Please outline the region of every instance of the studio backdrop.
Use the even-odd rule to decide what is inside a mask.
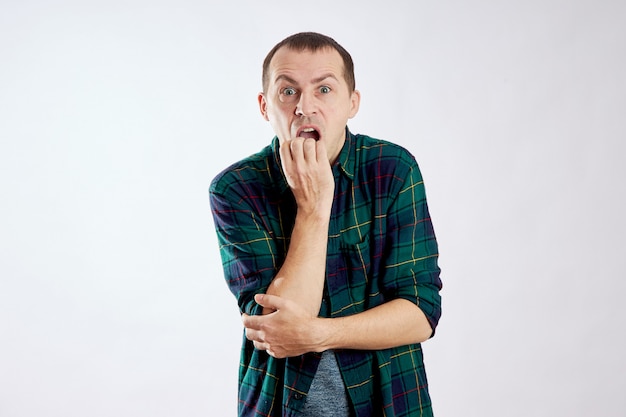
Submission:
[[[625,169],[626,142],[626,3],[617,0],[477,1],[319,1],[315,2],[162,0],[88,1],[0,0],[0,417],[235,416],[239,350],[243,335],[236,301],[225,284],[208,201],[208,184],[221,169],[267,146],[274,134],[258,110],[262,59],[274,44],[294,32],[313,30],[332,36],[353,54],[361,111],[348,125],[352,131],[399,143],[416,156],[424,177],[429,206],[439,244],[443,284],[443,315],[435,337],[423,344],[435,414],[440,417],[590,416],[619,417],[626,415],[625,307],[626,275]]]

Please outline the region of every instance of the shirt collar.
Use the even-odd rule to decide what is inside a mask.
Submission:
[[[346,126],[346,139],[335,164],[340,170],[345,175],[351,180],[352,180],[354,176],[355,158],[355,147],[354,145],[355,139],[354,135],[353,135]]]
[[[274,136],[271,143],[271,148],[274,161],[272,172],[272,176],[275,183],[281,193],[284,193],[288,188],[288,184],[284,173],[282,167],[280,159],[279,150],[280,145],[278,137]]]

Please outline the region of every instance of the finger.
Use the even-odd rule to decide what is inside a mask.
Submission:
[[[245,328],[245,335],[248,340],[253,341],[256,345],[257,341],[255,338],[255,331],[250,329]]]
[[[275,354],[271,348],[269,344],[265,343],[261,343],[255,342],[254,345],[256,349],[264,351],[269,355],[275,357],[276,357]]]
[[[295,164],[298,164],[302,162],[304,158],[304,147],[305,139],[301,137],[298,137],[290,141],[290,150],[292,159]]]
[[[328,157],[326,148],[324,142],[320,140],[315,142],[316,150],[316,154],[317,162],[328,162]]]
[[[285,139],[279,146],[279,153],[281,157],[281,159],[286,160],[291,160],[291,145],[292,139]]]
[[[249,340],[255,343],[255,345],[258,343],[267,343],[265,339],[265,334],[264,332],[252,329],[246,329],[245,332],[245,337]]]
[[[292,162],[291,147],[290,145],[291,139],[287,139],[282,143],[280,143],[279,148],[279,153],[283,169],[286,173],[290,172],[291,168],[293,164]]]
[[[309,138],[304,140],[303,145],[303,155],[305,160],[317,161],[317,142],[315,139]]]
[[[253,344],[256,349],[261,350],[266,350],[270,349],[270,348],[269,344],[263,342],[257,341],[253,341]]]
[[[257,303],[263,307],[268,308],[274,310],[279,310],[286,307],[287,300],[281,297],[275,295],[267,294],[256,294],[254,298]]]
[[[242,318],[243,326],[247,329],[259,330],[260,328],[261,323],[262,319],[262,316],[251,316],[244,313],[243,315],[242,313]]]

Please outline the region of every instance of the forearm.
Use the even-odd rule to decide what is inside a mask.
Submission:
[[[328,234],[329,215],[308,215],[298,214],[293,229],[288,252],[284,262],[266,292],[267,294],[276,295],[295,302],[302,307],[314,317],[318,315],[322,298],[325,276]],[[264,309],[264,314],[272,310]]]
[[[380,350],[415,343],[425,342],[432,334],[432,329],[425,315],[417,305],[405,299],[395,299],[372,309],[351,316],[327,319],[318,319],[317,323],[319,334],[322,339],[318,350],[340,349]]]
[[[253,342],[256,349],[265,350],[271,355],[278,358],[297,356],[309,352],[320,352],[331,349],[381,350],[425,341],[431,336],[432,330],[423,312],[413,303],[404,299],[393,300],[370,310],[347,317],[335,318],[327,318],[313,317],[299,305],[290,300],[270,295],[259,294],[254,298],[258,303],[273,313],[259,316],[242,315],[243,324],[246,329],[246,337]]]
[[[266,291],[270,295],[276,295],[295,302],[313,317],[318,317],[324,285],[329,222],[334,192],[334,180],[324,143],[310,139],[299,137],[294,139],[283,138],[279,149],[282,165],[288,185],[293,193],[297,206],[297,210],[288,250],[283,264]],[[263,308],[263,315],[273,310]]]

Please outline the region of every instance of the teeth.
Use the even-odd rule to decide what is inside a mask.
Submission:
[[[307,128],[302,130],[304,131],[302,132],[313,132],[316,130],[313,128]]]

